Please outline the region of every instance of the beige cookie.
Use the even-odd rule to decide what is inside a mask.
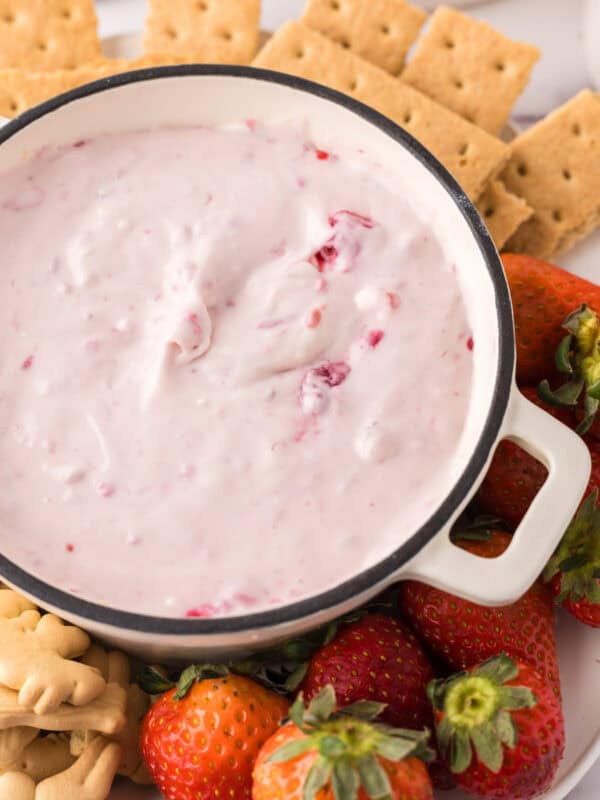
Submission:
[[[8,770],[15,761],[20,758],[25,749],[39,736],[39,729],[28,727],[16,727],[6,730],[0,731],[0,772]]]
[[[600,95],[586,89],[511,142],[511,158],[502,178],[508,190],[522,198],[534,210],[534,214],[516,232],[507,243],[507,251],[532,255],[547,260],[565,252],[600,225]]]
[[[503,183],[499,180],[495,180],[490,183],[477,202],[477,207],[499,252],[511,235],[526,221],[532,216],[533,210],[523,199],[508,191]]]
[[[12,618],[20,616],[24,611],[31,610],[36,610],[36,606],[30,601],[13,591],[4,587],[0,589],[0,618]]]
[[[107,684],[101,695],[82,708],[65,702],[52,712],[39,715],[22,707],[19,702],[17,692],[0,686],[0,731],[22,726],[27,726],[55,732],[70,731],[81,729],[92,730],[111,736],[122,730],[126,723],[125,711],[127,700],[126,690],[116,684]]]
[[[36,800],[36,786],[34,781],[28,776],[22,773],[17,773],[13,772],[0,775],[0,798],[8,800]]]
[[[70,660],[81,656],[89,647],[89,636],[75,627],[65,625],[54,615],[48,614],[41,616],[36,610],[24,610],[20,615],[10,618],[0,618],[0,684],[19,693],[18,698],[21,707],[41,715],[50,713],[66,701],[76,706],[85,705],[101,694],[106,684],[99,672],[92,667]]]
[[[97,737],[70,768],[40,783],[35,790],[34,800],[106,800],[110,792],[121,758],[121,753],[119,745],[113,742],[107,742],[101,737]]]
[[[0,4],[0,67],[23,67],[40,71],[59,69],[72,69],[80,65],[89,63],[101,57],[101,49],[97,31],[97,21],[94,0],[3,0]]]
[[[246,64],[256,55],[259,42],[260,0],[149,0],[148,5],[149,10],[144,35],[145,54],[170,53],[180,56],[193,56],[197,62],[211,63]]]
[[[139,743],[141,722],[149,706],[149,697],[135,684],[130,684],[130,666],[128,657],[117,651],[108,652],[95,643],[82,659],[87,664],[96,667],[107,681],[121,685],[127,693],[126,722],[124,728],[111,738],[121,746],[122,758],[118,773],[140,784],[150,784],[152,781],[147,771],[140,752]],[[75,755],[79,755],[96,735],[92,732],[79,730],[73,733],[71,739],[71,752]]]
[[[75,757],[70,753],[69,738],[66,734],[50,734],[45,736],[39,736],[24,750],[16,761],[8,768],[6,772],[21,772],[33,779],[36,784],[69,768],[75,762]]]
[[[491,179],[495,178],[508,159],[509,150],[507,145],[396,78],[298,22],[287,22],[267,43],[254,62],[254,66],[276,70],[312,80],[333,88],[371,106],[404,128],[436,156],[453,175],[472,199],[477,199]]]
[[[451,8],[439,7],[432,16],[426,32],[418,41],[414,54],[401,79],[444,106],[493,134],[498,134],[506,122],[516,101],[526,86],[532,70],[541,53],[535,46],[509,39],[489,25]]]

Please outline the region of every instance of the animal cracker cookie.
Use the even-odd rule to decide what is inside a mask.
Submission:
[[[21,613],[28,610],[36,610],[36,606],[28,600],[17,593],[4,587],[0,589],[0,618],[12,618],[20,616]]]
[[[427,18],[425,11],[404,0],[312,0],[308,0],[302,20],[307,26],[333,40],[362,57],[394,75],[400,74],[403,69],[406,55]]]
[[[16,727],[11,729],[0,731],[0,772],[6,771],[19,759],[26,748],[38,737],[39,733],[38,729],[29,727]]]
[[[51,734],[41,737],[35,729],[35,738],[4,771],[9,772],[18,772],[28,775],[36,784],[69,768],[74,763],[75,758],[70,751],[68,735],[60,734]]]
[[[17,692],[0,686],[0,731],[22,726],[33,727],[41,730],[58,732],[78,730],[91,730],[111,736],[122,730],[126,723],[125,713],[127,698],[125,690],[117,684],[107,684],[102,694],[84,706],[74,706],[65,702],[53,711],[46,714],[37,714],[33,711],[24,709],[19,702]]]
[[[131,683],[130,666],[128,657],[118,651],[108,652],[95,643],[83,658],[83,662],[97,668],[109,683],[117,683],[127,692],[126,721],[125,727],[111,738],[121,746],[122,756],[118,771],[120,775],[130,778],[133,782],[141,784],[150,784],[152,781],[147,771],[140,752],[139,743],[141,721],[149,707],[149,698],[137,685]],[[96,734],[90,731],[74,731],[71,737],[71,752],[77,756],[88,746],[90,741]]]
[[[113,742],[109,743],[98,736],[69,768],[36,784],[35,780],[24,773],[10,772],[0,776],[0,797],[12,800],[106,800],[111,788],[121,756],[119,745]]]
[[[36,788],[35,782],[28,776],[22,773],[15,772],[0,774],[0,797],[12,800],[36,800],[35,796]]]
[[[0,685],[18,691],[18,702],[23,709],[33,711],[37,714],[47,714],[53,712],[65,701],[77,706],[85,705],[100,695],[107,684],[98,671],[92,667],[70,660],[81,656],[89,647],[89,636],[75,627],[65,625],[52,614],[40,615],[37,611],[29,609],[11,618],[0,618]]]

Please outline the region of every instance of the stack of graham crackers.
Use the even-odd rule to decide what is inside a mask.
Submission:
[[[259,45],[260,0],[149,0],[143,57],[132,62],[108,60],[101,53],[93,0],[5,0],[0,11],[0,114],[11,116],[53,95],[93,79],[142,66],[190,62],[252,64],[314,80],[345,93],[379,110],[411,133],[445,165],[476,204],[498,247],[546,258],[562,253],[600,224],[600,97],[586,90],[508,145],[498,138],[540,55],[535,47],[510,40],[491,27],[449,8],[441,7],[431,16],[406,0],[308,0],[301,20],[286,23],[256,56]],[[413,55],[406,64],[408,51],[414,47]]]

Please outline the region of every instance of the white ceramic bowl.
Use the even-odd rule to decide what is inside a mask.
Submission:
[[[112,77],[75,90],[26,113],[0,130],[0,173],[45,145],[66,143],[101,133],[177,125],[213,124],[256,118],[270,122],[303,118],[314,141],[328,141],[334,131],[337,143],[361,147],[368,155],[398,171],[413,184],[413,200],[448,247],[468,306],[475,341],[473,397],[457,459],[457,480],[432,516],[396,551],[376,565],[325,593],[272,611],[215,620],[168,619],[132,614],[82,600],[46,583],[0,554],[0,578],[61,616],[123,648],[151,659],[217,657],[265,646],[325,622],[365,602],[399,578],[414,577],[484,604],[502,604],[518,598],[538,575],[557,544],[586,487],[590,466],[589,454],[579,437],[528,401],[516,389],[514,382],[514,331],[508,290],[498,255],[478,214],[449,173],[407,133],[368,107],[323,87],[281,74],[236,67],[188,66],[149,70]],[[480,559],[450,544],[449,529],[480,483],[498,440],[513,437],[548,466],[549,477],[503,556],[494,560]]]

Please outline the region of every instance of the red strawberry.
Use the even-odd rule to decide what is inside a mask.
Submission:
[[[477,493],[477,502],[480,509],[486,513],[498,516],[514,527],[518,525],[547,478],[547,470],[544,465],[513,442],[504,439],[498,446],[486,475]],[[541,407],[565,424],[574,427],[574,415],[573,410],[546,406],[538,396],[534,388],[527,387],[522,390],[523,394],[532,402]]]
[[[554,373],[554,355],[564,335],[562,326],[566,318],[584,304],[600,312],[600,287],[567,272],[556,266],[528,256],[505,254],[502,259],[509,285],[514,309],[517,346],[517,379],[520,384],[533,385]]]
[[[559,674],[555,641],[553,600],[551,591],[541,581],[537,581],[520,600],[508,606],[493,608],[484,607],[419,582],[409,581],[400,585],[400,598],[403,610],[421,640],[453,669],[464,669],[502,652],[534,667],[542,679],[560,696]],[[488,539],[480,541],[459,540],[455,543],[479,557],[493,558],[505,551],[511,540],[510,535],[503,531],[491,530]]]
[[[336,269],[342,272],[350,271],[363,248],[364,231],[374,228],[376,224],[371,218],[348,210],[340,210],[329,217],[329,226],[335,231],[321,248],[312,255],[309,260],[321,274]]]
[[[397,730],[372,722],[382,707],[376,703],[359,703],[340,712],[335,711],[335,691],[329,685],[313,699],[308,708],[304,709],[301,694],[290,711],[291,721],[270,738],[261,751],[255,765],[252,796],[253,800],[307,800],[367,800],[372,797],[393,800],[433,800],[432,788],[425,765],[420,759],[430,756],[425,744],[429,734]]]
[[[203,671],[192,667],[182,675],[179,690],[171,689],[154,704],[143,721],[141,736],[141,749],[148,771],[167,800],[214,800],[217,796],[234,800],[248,800],[251,796],[251,777],[254,763],[263,744],[277,729],[288,712],[288,701],[247,678],[234,675],[202,679]]]
[[[549,685],[528,665],[500,655],[450,679],[431,682],[429,692],[436,714],[436,732],[439,748],[446,756],[459,786],[468,792],[489,800],[529,800],[547,791],[551,786],[564,753],[565,742],[564,723],[560,702]]]
[[[484,512],[497,515],[514,527],[518,525],[546,480],[547,470],[540,462],[512,442],[504,441],[499,444],[486,475],[476,495],[477,506]],[[588,435],[586,442],[591,455],[592,465],[591,475],[588,487],[588,494],[595,488],[600,488],[600,440]],[[570,411],[562,409],[548,409],[554,415]]]
[[[588,497],[569,527],[544,573],[544,579],[550,582],[558,603],[562,605],[581,622],[596,628],[600,628],[600,508],[598,504],[599,489],[595,489]]]
[[[361,700],[370,700],[387,704],[380,718],[391,725],[410,728],[422,728],[431,725],[431,711],[425,688],[434,676],[433,670],[420,644],[412,632],[402,622],[379,613],[370,613],[357,621],[340,629],[335,638],[312,656],[301,688],[305,697],[310,700],[329,684],[333,685],[339,703],[342,707]]]

